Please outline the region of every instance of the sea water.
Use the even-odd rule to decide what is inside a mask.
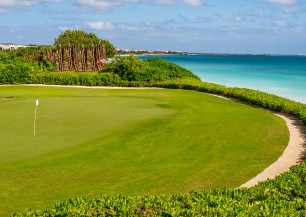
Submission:
[[[295,56],[273,55],[237,55],[198,54],[194,55],[172,55],[150,56],[142,56],[141,59],[146,59],[156,57],[158,57],[185,67],[200,77],[204,81],[225,85],[231,87],[241,87],[264,91],[294,100],[300,102],[306,103],[306,56]]]

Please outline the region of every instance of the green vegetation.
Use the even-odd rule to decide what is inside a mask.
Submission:
[[[103,41],[102,39],[102,42],[105,46],[106,52],[106,56],[107,58],[111,58],[115,56],[116,55],[116,51],[114,45],[108,40],[104,39]]]
[[[0,84],[12,84],[25,83],[29,80],[28,78],[40,73],[48,73],[47,71],[51,68],[49,64],[44,65],[36,62],[32,62],[24,60],[24,58],[20,57],[17,52],[15,53],[0,51]]]
[[[96,35],[92,33],[88,33],[82,30],[66,30],[66,31],[60,34],[56,40],[55,38],[54,46],[59,47],[70,47],[73,45],[80,47],[93,47],[98,45],[102,42],[101,41]]]
[[[238,189],[234,190],[228,189],[220,189],[205,191],[186,193],[188,194],[162,194],[138,196],[128,196],[118,195],[113,197],[102,195],[98,199],[80,198],[70,199],[50,206],[42,211],[29,211],[22,214],[16,214],[16,216],[187,216],[269,216],[306,216],[306,180],[306,163],[304,162],[299,165],[292,167],[290,171],[272,180],[267,181],[249,189]]]
[[[1,153],[0,162],[0,215],[5,215],[28,208],[41,209],[49,204],[75,197],[98,197],[101,193],[109,195],[123,194],[132,195],[141,195],[147,193],[184,193],[225,186],[232,188],[237,187],[254,176],[277,159],[281,154],[288,142],[288,131],[283,120],[263,110],[193,91],[159,89],[131,90],[114,90],[40,87],[2,86],[0,90],[0,112],[2,116],[0,124],[1,133],[0,142]],[[40,104],[37,111],[37,126],[36,137],[33,136],[33,115],[36,95],[39,96]],[[151,200],[146,198],[159,198],[159,196],[130,197],[138,198],[135,203],[139,200],[148,200],[148,204],[139,205],[139,213],[146,212]],[[165,203],[177,195],[161,196],[169,198],[160,205],[166,208]],[[50,212],[58,212],[65,216],[63,207],[55,211],[51,207]],[[219,194],[207,196],[201,200],[209,197],[216,198]],[[115,197],[108,202],[117,204]],[[117,207],[119,215],[124,207]],[[62,204],[75,204],[74,200]],[[78,209],[82,213],[83,206]],[[176,204],[169,204],[169,208]],[[211,203],[216,203],[214,198]],[[72,208],[78,213],[77,208]],[[95,208],[94,203],[90,207]]]
[[[54,46],[57,47],[69,47],[76,46],[81,48],[85,48],[90,47],[92,48],[101,44],[101,42],[105,45],[107,58],[111,58],[115,56],[115,54],[116,54],[114,45],[108,40],[105,39],[101,40],[98,36],[93,33],[88,33],[82,30],[66,30],[66,31],[60,34],[56,40],[55,38]]]
[[[115,48],[113,44],[109,41],[105,39],[101,40],[98,36],[93,33],[88,33],[82,30],[66,30],[66,31],[60,34],[56,40],[55,38],[54,46],[57,47],[69,47],[76,46],[81,48],[85,48],[90,47],[92,48],[98,45],[102,42],[105,44],[107,58],[111,58],[114,57],[115,53]]]
[[[191,72],[175,64],[170,63],[159,58],[143,61],[133,56],[122,58],[115,58],[112,63],[108,64],[107,68],[98,72],[51,72],[46,68],[50,67],[46,62],[45,67],[41,67],[38,63],[27,62],[17,55],[13,55],[7,52],[0,52],[0,84],[21,84],[25,83],[38,84],[78,85],[87,86],[152,86],[157,85],[158,82],[184,78],[194,79],[199,81],[200,79]]]
[[[189,78],[197,80],[200,80],[198,76],[194,75],[193,73],[186,69],[182,67],[177,65],[158,58],[151,59],[142,61],[132,55],[124,58],[116,58],[113,62],[108,65],[106,69],[105,69],[100,72],[109,72],[119,76],[122,80],[137,83],[137,82],[145,86],[147,86],[153,83],[183,78]]]
[[[115,54],[115,47],[106,39],[102,40],[98,38],[95,34],[91,33],[87,33],[83,31],[79,30],[75,31],[67,30],[58,36],[58,37],[55,41],[53,46],[37,46],[21,48],[13,51],[6,51],[0,50],[0,84],[9,84],[28,83],[32,83],[31,78],[36,76],[38,74],[44,77],[50,75],[50,72],[55,72],[56,68],[47,57],[49,52],[49,56],[54,51],[56,47],[62,47],[71,48],[72,45],[77,46],[81,48],[92,48],[102,43],[105,45],[106,53],[106,58],[112,58]]]

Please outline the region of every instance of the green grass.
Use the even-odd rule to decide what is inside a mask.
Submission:
[[[6,215],[29,208],[40,209],[52,203],[78,196],[98,197],[101,193],[110,195],[123,194],[135,195],[147,193],[179,193],[225,186],[234,188],[242,184],[260,172],[279,157],[288,143],[289,133],[283,120],[266,111],[193,91],[157,89],[131,90],[115,90],[39,87],[2,87],[0,89],[0,112],[1,116],[0,131],[0,216]],[[37,126],[36,137],[33,136],[33,121],[36,95],[40,99],[40,104],[37,110]]]

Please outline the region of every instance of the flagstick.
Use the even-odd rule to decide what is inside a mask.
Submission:
[[[34,137],[36,134],[36,111],[39,104],[38,98],[37,96],[35,103],[35,109],[34,122]]]
[[[35,106],[35,110],[34,121],[34,137],[36,134],[36,114],[37,106]]]

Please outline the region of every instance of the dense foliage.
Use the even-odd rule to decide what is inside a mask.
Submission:
[[[29,79],[29,77],[34,76],[38,73],[47,73],[54,70],[54,66],[44,59],[41,59],[38,63],[38,61],[31,62],[26,59],[28,55],[32,55],[32,49],[30,48],[26,50],[25,49],[21,49],[17,51],[12,52],[0,51],[0,84],[13,84],[26,83]]]
[[[96,35],[92,33],[88,33],[82,30],[66,30],[65,32],[61,33],[55,41],[54,44],[57,47],[70,47],[73,45],[75,45],[79,47],[93,47],[101,43],[101,41]]]
[[[269,180],[249,189],[217,189],[199,192],[193,192],[185,194],[165,194],[157,195],[129,196],[118,195],[114,197],[103,195],[96,199],[80,198],[70,199],[50,206],[44,210],[40,211],[34,211],[30,210],[24,213],[15,214],[15,216],[306,216],[306,163],[304,162],[299,165],[292,167],[289,172],[277,177],[273,180]]]
[[[104,39],[103,41],[102,39],[102,42],[105,46],[106,52],[106,56],[107,58],[111,58],[115,56],[116,52],[115,47],[109,40]]]
[[[19,64],[22,64],[21,68],[27,65],[31,65],[39,68],[34,70],[37,72],[48,72],[55,71],[56,67],[49,61],[48,61],[46,56],[47,52],[47,51],[52,49],[52,47],[48,46],[36,46],[34,47],[26,47],[11,51],[0,51],[0,64],[4,65],[9,64],[16,65],[15,67],[17,71],[16,72],[12,71],[9,73],[18,74],[18,70]]]
[[[145,82],[149,83],[176,79],[181,78],[194,78],[192,79],[200,80],[198,77],[188,70],[184,68],[173,63],[168,62],[159,58],[156,58],[143,61],[131,55],[132,56],[121,58],[116,58],[110,63],[106,69],[101,72],[111,72],[120,76],[124,80],[138,82]]]
[[[26,61],[24,53],[29,53],[24,51],[19,56],[19,52],[0,52],[0,84],[19,84],[23,83],[44,84],[72,85],[95,86],[153,86],[157,82],[171,80],[181,78],[191,78],[201,80],[191,72],[179,66],[157,58],[155,59],[143,61],[133,56],[122,58],[115,58],[113,62],[109,64],[107,68],[99,72],[52,72],[52,66],[46,61],[34,62]]]
[[[115,47],[107,40],[101,40],[98,36],[93,33],[88,33],[82,30],[66,30],[66,31],[60,34],[56,40],[55,38],[54,46],[57,47],[67,47],[76,46],[82,48],[92,48],[102,43],[106,44],[105,45],[106,51],[106,55],[108,58],[112,58],[115,54]]]

